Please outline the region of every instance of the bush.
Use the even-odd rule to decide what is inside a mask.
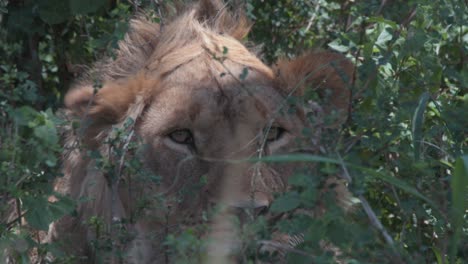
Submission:
[[[271,162],[304,161],[317,163],[316,171],[301,171],[290,180],[291,191],[278,196],[269,210],[281,219],[272,223],[261,217],[254,219],[242,229],[245,246],[242,252],[246,261],[266,260],[273,257],[257,253],[255,248],[278,230],[299,236],[303,242],[289,252],[287,258],[290,263],[328,263],[343,259],[348,263],[461,263],[468,258],[468,157],[467,153],[468,73],[467,63],[468,37],[468,13],[464,1],[324,1],[257,1],[245,0],[246,13],[256,24],[247,40],[263,44],[264,61],[273,62],[276,58],[294,56],[308,49],[330,49],[347,55],[357,66],[352,92],[352,113],[341,131],[327,133],[323,139],[324,155],[319,157],[307,155],[271,158]],[[73,262],[71,256],[61,256],[53,244],[41,244],[49,224],[64,215],[72,213],[77,202],[58,195],[52,190],[51,182],[60,175],[60,128],[68,124],[58,117],[60,103],[72,80],[84,71],[83,66],[104,56],[113,56],[109,52],[124,35],[128,21],[136,11],[148,10],[163,22],[167,11],[155,1],[110,1],[46,0],[13,1],[0,1],[0,148],[0,260],[7,251],[14,258],[25,263],[44,259],[48,251],[62,257],[56,261]],[[340,172],[349,182],[349,188],[355,198],[354,209],[348,212],[330,202],[325,202],[328,211],[318,219],[307,214],[330,197],[317,198],[324,178]],[[179,234],[168,234],[166,245],[181,262],[190,262],[204,247],[193,229]],[[57,202],[48,202],[53,194]],[[29,226],[22,225],[25,219]]]

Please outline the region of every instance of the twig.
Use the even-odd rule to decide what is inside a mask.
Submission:
[[[134,133],[134,129],[132,129],[129,134],[127,140],[124,145],[123,148],[123,152],[119,163],[118,174],[116,175],[120,176],[122,173],[123,168],[126,154],[128,150],[129,143],[130,143],[132,138],[133,138]]]
[[[359,195],[358,197],[365,211],[368,216],[371,223],[377,230],[381,232],[382,235],[387,243],[388,244],[393,247],[394,246],[394,242],[392,238],[378,219],[376,215],[363,195]]]
[[[388,0],[382,0],[378,10],[377,9],[376,15],[379,15],[382,11],[385,5],[387,4]]]
[[[393,247],[394,246],[394,242],[392,238],[379,220],[366,199],[363,195],[358,195],[358,199],[359,199],[371,223],[382,235],[387,243],[388,244]],[[352,182],[352,179],[339,153],[337,153],[339,161],[343,170],[343,172],[342,177],[350,183]]]
[[[9,230],[14,226],[14,224],[18,222],[19,220],[20,222],[22,217],[23,218],[27,212],[28,211],[25,211],[16,218],[11,221],[7,223],[6,224],[6,229]]]
[[[170,227],[169,223],[170,219],[171,207],[169,206],[166,208],[168,209],[165,215],[165,220],[164,233],[164,237],[167,237],[169,234],[169,227]],[[169,263],[169,245],[166,243],[165,242],[164,249],[164,257],[165,263]]]
[[[319,12],[320,5],[318,2],[315,8],[314,13],[311,17],[308,22],[308,25],[306,27],[305,32],[309,31],[310,28],[313,22],[317,16],[318,10]]]
[[[111,212],[111,226],[112,246],[112,250],[114,253],[111,257],[116,261],[121,261],[114,252],[122,245],[117,241],[116,236],[115,224],[122,225],[121,218],[122,216],[115,214],[119,211],[119,207],[120,203],[117,200],[119,189],[119,185],[124,165],[126,153],[128,152],[129,145],[132,140],[134,133],[133,125],[129,127],[130,131],[127,137],[122,148],[122,155],[119,161],[119,165],[115,173],[116,173],[115,178],[111,180],[110,184],[111,192],[111,206],[110,204]],[[113,157],[111,155],[112,145],[109,148],[109,157]]]
[[[402,205],[401,200],[400,200],[395,188],[392,184],[391,186],[391,189],[394,196],[399,207],[402,208]]]
[[[429,146],[433,147],[441,152],[445,155],[451,157],[453,156],[446,151],[440,147],[430,142],[422,140],[420,140],[418,141]]]
[[[15,202],[17,214],[18,216],[17,221],[20,227],[22,225],[22,221],[21,208],[20,199],[18,198],[16,198]]]
[[[211,55],[214,60],[219,62],[221,65],[234,80],[239,84],[241,88],[247,92],[249,96],[254,96],[254,95],[237,76],[235,76],[229,68],[224,64],[224,60],[229,58],[223,56],[220,58],[212,51],[206,46],[207,45],[202,44],[202,48],[210,55]],[[245,69],[249,70],[249,67],[245,67]]]
[[[176,174],[175,178],[170,187],[160,193],[161,197],[170,193],[176,188],[179,181],[181,177],[181,169],[184,163],[188,161],[192,160],[196,157],[193,155],[189,155],[186,157],[178,162]]]
[[[138,2],[136,1],[128,0],[129,3],[133,6],[134,10],[133,9],[134,14],[138,13],[139,7]]]

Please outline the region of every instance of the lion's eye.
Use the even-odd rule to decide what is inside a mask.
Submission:
[[[285,131],[286,130],[280,127],[272,127],[268,130],[268,134],[266,136],[266,141],[269,142],[275,141],[279,139],[283,134]]]
[[[193,136],[190,130],[186,129],[182,129],[174,131],[168,135],[170,139],[179,144],[184,144],[188,145],[189,144],[193,144]]]

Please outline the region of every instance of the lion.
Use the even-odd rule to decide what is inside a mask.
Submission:
[[[204,221],[203,213],[221,204],[228,209],[250,209],[262,214],[271,205],[275,193],[286,192],[288,179],[298,167],[297,163],[262,163],[262,157],[294,153],[318,153],[320,133],[339,126],[347,119],[350,97],[350,85],[354,68],[351,62],[342,55],[326,51],[309,51],[294,59],[281,59],[271,66],[266,65],[243,41],[251,26],[241,11],[229,11],[221,1],[201,1],[180,12],[165,24],[155,23],[143,15],[130,22],[129,31],[119,45],[114,58],[99,61],[84,79],[79,81],[65,96],[66,116],[80,123],[68,128],[63,159],[63,177],[55,183],[56,193],[69,196],[78,201],[76,212],[52,224],[49,231],[49,240],[61,244],[64,251],[89,264],[103,257],[96,254],[96,240],[104,233],[108,234],[111,250],[118,250],[121,254],[111,254],[104,261],[114,263],[148,263],[171,262],[162,240],[173,230],[195,225]],[[291,100],[303,96],[309,89],[322,96],[322,102]],[[140,163],[140,169],[126,171],[130,157]],[[303,135],[304,128],[310,128],[315,135]],[[216,226],[224,226],[218,222],[210,233],[216,240]],[[117,233],[124,230],[128,235],[126,239],[120,238]],[[141,171],[150,176],[146,178],[136,177]],[[328,117],[335,117],[332,122],[324,122]],[[102,162],[109,165],[103,170]]]

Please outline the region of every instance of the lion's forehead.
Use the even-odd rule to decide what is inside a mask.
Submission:
[[[189,128],[202,131],[204,130],[211,131],[215,128],[224,128],[233,132],[244,129],[249,129],[255,131],[262,129],[271,119],[285,119],[281,122],[290,122],[291,117],[285,118],[277,115],[278,111],[285,99],[272,87],[262,84],[233,85],[220,87],[214,82],[196,86],[192,86],[188,83],[184,83],[174,84],[170,87],[159,94],[152,103],[144,119],[143,129],[150,133],[160,134],[168,132],[168,130],[180,128]]]

